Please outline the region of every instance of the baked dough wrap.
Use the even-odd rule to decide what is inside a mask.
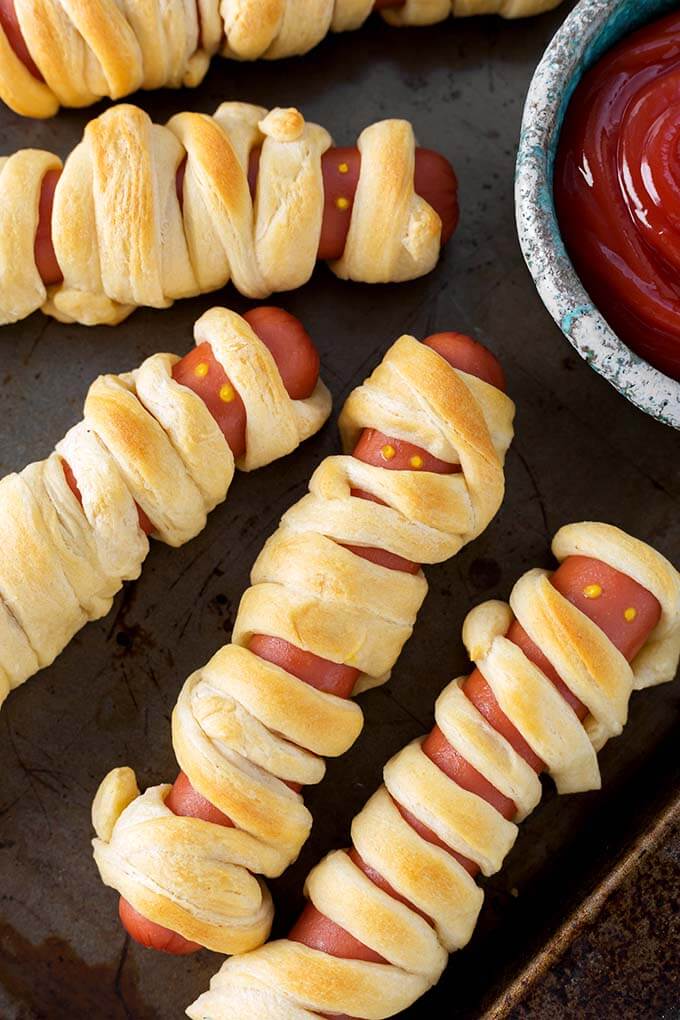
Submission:
[[[39,207],[42,182],[47,173],[61,168],[61,161],[52,153],[27,148],[10,156],[0,158],[0,323],[9,324],[24,318],[43,305],[48,295],[35,263],[34,248],[39,219]]]
[[[104,97],[118,99],[138,89],[195,86],[201,82],[215,53],[241,60],[274,59],[307,53],[331,31],[344,31],[360,27],[373,10],[373,0],[144,0],[87,0],[13,0],[19,24],[29,52],[44,81],[38,80],[18,57],[0,25],[0,98],[17,113],[34,117],[51,117],[61,106],[85,107]],[[528,16],[554,8],[561,0],[408,0],[403,9],[381,12],[392,24],[429,24],[454,16],[496,13],[508,18]]]
[[[105,616],[124,581],[138,577],[150,544],[139,523],[138,504],[154,523],[154,536],[171,545],[181,545],[203,530],[207,513],[225,498],[234,473],[234,457],[216,421],[199,395],[171,378],[178,356],[156,353],[130,374],[100,376],[91,386],[85,400],[83,420],[71,428],[50,456],[0,480],[0,655],[0,700],[39,669],[48,666],[86,622]],[[225,309],[214,308],[203,315],[194,328],[197,345],[208,339],[216,358],[240,394],[247,412],[246,449],[237,466],[250,471],[286,454],[322,426],[330,411],[330,395],[321,381],[307,400],[290,400],[271,353],[242,317]],[[82,498],[82,507],[65,478],[65,461],[74,472]]]
[[[443,459],[461,465],[461,473],[447,475],[370,466],[347,454],[326,458],[312,476],[309,493],[287,511],[257,559],[235,621],[232,640],[186,681],[173,714],[172,741],[179,765],[195,789],[221,811],[262,850],[255,872],[275,878],[297,857],[313,822],[301,796],[286,783],[313,784],[323,779],[324,757],[341,755],[356,741],[364,722],[357,703],[320,691],[248,649],[253,634],[279,637],[305,651],[359,671],[355,692],[385,682],[411,631],[428,585],[421,570],[414,574],[388,569],[353,554],[344,544],[378,547],[419,562],[437,563],[450,557],[485,528],[503,498],[503,460],[512,436],[513,403],[503,392],[450,366],[436,351],[405,335],[395,343],[372,375],[350,395],[339,418],[343,444],[349,452],[363,427],[377,428],[398,439],[407,439]],[[104,779],[93,807],[94,855],[105,883],[117,889],[146,917],[212,949],[226,953],[241,952],[245,929],[241,915],[216,927],[201,920],[209,912],[213,891],[202,870],[215,826],[196,825],[194,851],[186,850],[186,868],[194,867],[193,902],[197,910],[190,924],[177,914],[176,903],[187,901],[184,864],[176,874],[171,842],[155,845],[151,833],[142,837],[135,829],[157,825],[120,792],[137,787],[131,769],[116,769]],[[154,848],[154,860],[163,858],[164,889],[158,890],[134,858],[139,840]],[[262,942],[261,912],[265,899],[252,904],[251,948]],[[354,486],[375,494],[386,506],[350,495]],[[234,873],[230,866],[224,873],[225,889],[230,888]],[[194,819],[182,818],[182,833],[189,831]]]
[[[402,7],[386,8],[380,13],[391,26],[403,26],[428,25],[440,22],[451,16],[460,17],[496,14],[508,19],[512,19],[539,15],[558,7],[563,0],[406,0]]]
[[[230,1020],[232,1016],[289,1020],[336,1013],[369,1020],[380,1020],[405,1010],[441,976],[448,953],[463,947],[473,934],[484,895],[469,873],[447,852],[422,838],[399,813],[397,801],[457,850],[479,863],[486,875],[498,871],[518,829],[480,797],[461,788],[423,753],[418,739],[396,755],[384,769],[385,782],[352,822],[352,841],[360,857],[400,895],[434,921],[431,928],[417,912],[381,890],[356,866],[345,850],[332,852],[309,874],[304,892],[316,909],[386,960],[387,965],[337,958],[285,938],[225,962],[206,992],[186,1011],[193,1020]],[[612,683],[611,666],[586,617],[559,593],[554,602],[546,602],[542,572],[531,571],[516,583],[509,603],[489,602],[470,611],[462,633],[470,655],[488,679],[491,651],[514,619],[513,606],[522,625],[534,622],[533,640],[556,666],[560,647],[559,670],[567,683],[583,681],[574,663],[588,664],[592,686],[600,688],[609,713],[599,698],[591,699],[598,716],[594,727],[580,725],[585,738],[600,740],[603,719],[625,721],[628,699],[641,661],[645,679],[658,684],[672,679],[678,666],[680,622],[680,574],[659,552],[610,525],[589,522],[562,527],[551,545],[559,562],[571,555],[593,556],[639,581],[653,593],[661,605],[661,620],[619,685]],[[539,801],[542,789],[537,776],[461,691],[462,677],[447,686],[436,702],[435,719],[452,747],[507,796],[518,797],[516,822],[525,817]],[[564,779],[562,792],[589,789],[600,781],[582,768],[582,745],[564,746],[558,783]],[[525,698],[524,712],[512,711],[524,694],[519,683],[516,700],[500,704],[528,743],[542,727],[544,705],[540,691],[535,702]],[[523,679],[515,659],[499,659],[496,680],[507,667],[509,681]],[[552,711],[550,726],[560,727],[562,721]],[[574,613],[590,626],[576,627]],[[562,674],[563,663],[571,663],[571,670]],[[578,717],[558,695],[574,720]]]
[[[325,198],[321,160],[333,141],[325,128],[306,122],[297,109],[267,109],[243,103],[226,102],[214,114],[180,113],[163,126],[153,124],[145,112],[127,103],[113,107],[89,123],[82,139],[67,159],[55,190],[52,214],[52,241],[64,281],[46,290],[35,266],[34,249],[41,181],[47,171],[61,166],[57,157],[27,149],[0,161],[0,227],[0,324],[13,322],[39,308],[62,322],[117,325],[138,306],[168,307],[174,300],[221,288],[230,281],[246,297],[259,298],[301,286],[310,279],[317,261]],[[438,213],[414,191],[415,138],[409,122],[388,119],[365,128],[358,141],[363,160],[344,253],[330,268],[343,278],[371,283],[410,280],[431,271],[439,258],[442,224]],[[248,181],[249,153],[261,149],[255,199],[251,197]],[[177,195],[176,174],[185,159],[182,206]]]

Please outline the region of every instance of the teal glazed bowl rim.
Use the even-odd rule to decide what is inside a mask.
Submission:
[[[667,425],[680,429],[680,384],[651,366],[623,343],[596,308],[575,271],[563,243],[555,211],[552,182],[555,153],[567,105],[584,72],[610,47],[637,27],[677,8],[677,0],[581,0],[567,17],[546,50],[533,76],[524,109],[516,169],[515,200],[518,233],[523,255],[543,303],[574,348],[604,378],[637,407]]]

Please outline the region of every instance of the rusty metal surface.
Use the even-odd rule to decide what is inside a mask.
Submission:
[[[680,969],[677,962],[680,943],[680,912],[678,870],[680,863],[680,797],[675,799],[614,866],[486,1012],[484,1020],[529,1020],[533,1015],[550,1019],[581,1012],[586,1002],[588,1014],[602,1018],[629,1015],[671,1018],[680,1014]],[[611,980],[615,967],[618,980]]]
[[[509,458],[505,506],[485,535],[448,564],[429,570],[430,592],[416,631],[387,686],[362,697],[366,729],[352,752],[330,765],[326,781],[306,796],[317,823],[298,863],[274,887],[281,933],[300,906],[303,877],[322,852],[346,842],[351,818],[378,782],[383,764],[402,744],[431,725],[434,696],[465,665],[460,626],[471,603],[506,594],[521,571],[548,561],[548,538],[562,523],[588,517],[616,522],[680,560],[678,436],[631,408],[569,349],[535,296],[516,243],[512,207],[512,172],[522,101],[534,64],[568,6],[533,22],[473,21],[402,33],[377,24],[354,36],[333,39],[302,61],[249,67],[217,63],[199,91],[142,96],[141,103],[161,121],[186,106],[211,112],[224,97],[300,107],[347,144],[366,123],[390,113],[413,119],[422,144],[440,147],[457,165],[461,182],[463,222],[452,248],[432,276],[412,284],[374,289],[343,284],[321,267],[310,286],[280,301],[303,319],[318,342],[336,410],[399,332],[455,328],[473,332],[501,356],[518,409],[516,441]],[[101,885],[90,856],[90,803],[99,780],[114,764],[133,764],[143,785],[172,779],[176,771],[167,722],[183,679],[227,639],[252,560],[284,509],[301,494],[318,459],[337,448],[334,422],[287,461],[235,481],[227,503],[214,512],[205,533],[180,551],[155,545],[139,582],[124,589],[109,618],[85,629],[55,664],[13,694],[0,714],[0,1011],[3,1020],[78,1018],[156,1020],[180,1017],[220,963],[208,952],[178,961],[131,946],[115,920],[115,895]],[[634,696],[628,730],[603,753],[603,793],[559,799],[552,792],[526,825],[504,871],[487,883],[487,902],[477,936],[467,950],[455,956],[440,986],[408,1012],[413,1017],[481,1017],[678,790],[679,684]],[[230,290],[159,312],[141,311],[116,330],[67,327],[35,316],[0,336],[0,472],[5,473],[45,454],[79,414],[86,387],[98,372],[127,369],[155,350],[187,351],[193,320],[216,302],[247,306]],[[51,123],[26,123],[0,112],[0,152],[22,145],[51,147],[63,154],[75,143],[92,111],[64,113]],[[577,975],[570,977],[569,1015],[589,1017]],[[529,999],[524,1016],[550,1016],[548,1000]],[[624,981],[615,957],[603,958],[610,983]],[[632,915],[619,923],[635,925],[643,945],[651,945],[647,928]],[[555,997],[568,975],[556,971]],[[663,900],[663,882],[652,895]]]

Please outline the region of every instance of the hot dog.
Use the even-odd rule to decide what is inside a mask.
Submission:
[[[318,689],[348,699],[354,688],[359,673],[357,669],[325,660],[280,639],[265,635],[255,635],[249,642],[250,650]],[[453,473],[460,470],[460,466],[440,460],[421,447],[385,435],[375,430],[363,429],[352,455],[365,463],[393,470],[420,470],[443,474]],[[450,365],[501,389],[506,387],[501,365],[488,349],[468,336],[457,333],[440,333],[427,338],[423,343],[440,353]],[[201,949],[200,945],[144,918],[121,898],[118,915],[130,935],[143,945],[173,954],[183,955]],[[231,820],[195,791],[184,773],[180,773],[164,803],[177,815],[191,816],[222,825],[232,825]],[[369,548],[345,544],[354,554],[391,569],[413,573],[421,568],[380,548]],[[353,488],[353,494],[362,498],[373,498],[368,494]]]
[[[596,559],[573,556],[565,560],[552,575],[551,581],[555,588],[597,624],[617,648],[631,661],[657,625],[662,609],[654,595],[631,578]],[[423,751],[442,771],[464,789],[482,798],[510,821],[518,811],[513,801],[504,796],[453,748],[436,724],[423,743]],[[385,960],[321,914],[309,904],[289,934],[290,939],[334,956],[380,963]],[[544,771],[545,767],[501,710],[481,672],[477,668],[463,684],[464,693],[489,722],[538,773]],[[581,721],[587,716],[587,709],[571,693],[544,655],[533,643],[518,622],[514,620],[507,634],[508,639],[519,645],[530,660],[536,662],[561,693],[570,692],[572,705]],[[420,836],[456,857],[471,875],[477,875],[480,869],[473,861],[458,854],[415,816],[397,804],[401,814]],[[354,849],[352,858],[355,864],[381,888],[389,892],[388,884],[372,869],[368,868]]]
[[[272,354],[285,388],[291,399],[304,400],[311,396],[318,382],[320,363],[318,353],[302,324],[297,318],[280,308],[263,306],[245,313],[243,317]],[[227,441],[235,458],[243,457],[246,446],[246,409],[239,393],[216,358],[209,342],[204,341],[177,362],[172,369],[172,376],[175,381],[196,393],[205,403]],[[82,506],[82,498],[75,475],[65,458],[63,464],[69,486]],[[139,505],[140,528],[148,535],[153,534],[153,524]]]
[[[115,10],[100,0],[90,0],[85,8],[65,8],[56,0],[46,0],[38,7],[29,0],[0,0],[0,97],[19,114],[46,118],[55,114],[60,106],[86,106],[105,96],[116,99],[141,89],[200,84],[215,53],[241,60],[272,59],[307,53],[331,31],[340,32],[359,28],[374,11],[394,26],[434,24],[451,17],[496,13],[508,18],[537,14],[557,6],[560,0],[413,0],[344,0],[321,4],[314,0],[289,6],[289,0],[241,0],[237,9],[214,0],[191,4],[178,0]]]
[[[334,149],[329,133],[294,109],[266,109],[239,102],[226,102],[211,116],[181,112],[161,128],[140,109],[123,103],[110,108],[87,125],[83,139],[63,164],[51,153],[27,148],[0,159],[0,240],[0,324],[18,321],[38,308],[62,321],[116,325],[139,306],[168,307],[176,299],[220,288],[230,281],[244,295],[257,300],[307,283],[321,257],[338,277],[370,283],[401,282],[431,272],[458,221],[457,186],[454,170],[442,155],[417,147],[411,124],[397,119],[378,122],[363,130],[354,149]]]
[[[0,0],[0,23],[14,52],[31,74],[31,75],[41,82],[45,81],[31,56],[16,13],[15,0]],[[405,0],[375,0],[373,8],[376,11],[403,6]],[[196,12],[200,17],[200,9]]]
[[[671,564],[649,546],[608,525],[587,523],[563,527],[552,544],[560,566],[552,573],[531,570],[514,587],[510,605],[490,602],[471,611],[464,626],[464,640],[477,667],[472,675],[449,684],[436,703],[436,725],[428,736],[404,749],[385,768],[385,784],[353,822],[353,849],[330,854],[310,875],[305,889],[310,902],[287,938],[226,962],[206,993],[186,1011],[194,1020],[207,1015],[220,1020],[236,1014],[252,1020],[260,1007],[270,1018],[319,1015],[337,1020],[392,1016],[407,1008],[440,977],[448,953],[464,946],[472,935],[483,897],[472,879],[482,864],[485,875],[495,873],[515,839],[516,826],[537,804],[542,791],[534,775],[546,767],[536,752],[541,748],[560,792],[574,792],[599,786],[595,751],[624,726],[630,691],[673,679],[680,654],[680,576]],[[459,852],[464,843],[471,847],[471,857]],[[412,804],[413,812],[405,810],[399,798]],[[540,708],[526,700],[530,691]]]
[[[104,616],[123,580],[137,576],[148,549],[149,534],[178,546],[202,529],[207,512],[225,497],[236,463],[247,471],[287,452],[322,425],[330,410],[330,396],[319,379],[319,357],[301,322],[279,308],[256,308],[243,318],[224,309],[212,309],[196,323],[197,348],[182,359],[158,353],[126,376],[102,376],[90,389],[85,405],[85,420],[72,429],[50,457],[0,481],[0,534],[11,552],[0,568],[0,701],[15,686],[50,662],[85,621]],[[268,387],[269,403],[261,403],[259,386]],[[33,535],[29,543],[24,535],[28,524]]]
[[[323,154],[322,161],[325,200],[318,254],[318,260],[328,261],[341,258],[348,234],[354,198],[360,175],[361,158],[358,148],[333,148]],[[419,148],[415,154],[414,186],[416,191],[437,213],[442,221],[441,244],[445,245],[454,233],[459,219],[456,175],[450,163],[441,155],[431,150]],[[51,218],[56,186],[60,175],[58,171],[50,171],[43,180],[40,201],[40,217],[35,246],[36,266],[45,285],[50,286],[61,282],[63,278],[51,238]],[[255,197],[260,156],[260,148],[251,153],[248,179],[252,198]],[[179,202],[183,205],[183,186],[186,160],[177,171],[177,191]]]
[[[0,0],[0,24],[14,53],[25,66],[33,77],[44,83],[44,79],[31,56],[18,20],[14,0]]]
[[[156,788],[139,795],[130,769],[115,770],[102,782],[93,810],[96,831],[95,857],[104,881],[121,893],[120,920],[139,943],[182,955],[202,946],[227,951],[261,941],[269,907],[260,890],[255,896],[252,927],[226,922],[196,923],[194,910],[177,912],[174,897],[148,898],[146,879],[129,883],[125,855],[131,817],[148,818],[145,799],[152,798],[164,833],[169,834],[176,818],[178,838],[195,845],[191,852],[201,889],[203,842],[211,860],[221,859],[220,841],[262,832],[279,855],[275,866],[267,859],[255,869],[266,875],[279,873],[299,849],[302,830],[283,854],[292,804],[282,786],[297,795],[303,785],[321,778],[316,766],[277,762],[278,751],[261,752],[271,738],[259,729],[249,737],[252,713],[286,741],[286,758],[295,744],[298,754],[340,753],[353,742],[356,724],[340,738],[323,721],[331,707],[334,714],[374,670],[383,675],[383,652],[371,667],[373,640],[369,631],[357,650],[343,652],[334,646],[344,632],[343,614],[356,612],[354,602],[367,599],[364,620],[374,620],[373,600],[381,601],[391,589],[393,608],[381,608],[379,628],[383,630],[408,591],[418,595],[409,616],[424,593],[421,569],[388,525],[397,505],[404,516],[394,521],[399,531],[416,511],[418,492],[437,488],[439,507],[464,485],[470,457],[497,464],[480,489],[497,484],[500,453],[490,446],[479,402],[488,401],[496,432],[509,438],[510,403],[503,394],[504,378],[496,359],[483,347],[462,334],[442,333],[420,344],[411,338],[401,338],[368,382],[351,396],[340,420],[346,445],[354,456],[325,461],[314,475],[310,495],[290,510],[254,567],[255,586],[243,598],[234,630],[235,643],[220,650],[215,659],[186,682],[173,717],[173,740],[181,770],[172,787]],[[211,703],[209,729],[227,727],[242,760],[257,762],[259,779],[249,771],[244,780],[238,774],[228,781],[221,766],[212,786],[192,750],[199,747],[202,707]],[[248,671],[248,710],[230,708],[222,724],[221,676],[231,685],[247,660]],[[292,595],[295,634],[282,621],[289,611],[274,608],[285,595],[285,576],[289,573],[298,578],[291,591],[302,594],[310,583],[318,593],[309,606],[297,605],[298,594]],[[357,505],[345,525],[334,519],[341,508],[322,479],[341,468],[343,498]],[[434,561],[460,545],[459,537],[445,551],[432,551],[429,539],[419,545],[410,529],[408,547],[421,550],[420,560]],[[442,425],[431,433],[430,417],[416,421],[424,404],[416,394],[423,386]],[[299,705],[311,698],[331,699],[317,702],[309,732],[302,733]],[[294,685],[272,715],[270,700],[283,678]],[[252,805],[266,802],[276,790],[286,804],[272,804],[260,819],[252,816]],[[345,594],[364,573],[372,578],[344,609]],[[311,532],[303,522],[319,498],[325,501]],[[401,409],[391,429],[381,410],[385,403]],[[498,488],[491,504],[473,514],[477,528],[501,496]],[[303,555],[319,528],[323,540],[310,560]],[[268,708],[254,706],[262,681]],[[438,436],[459,434],[460,451]],[[461,528],[438,513],[436,527]],[[147,829],[150,846],[169,837]],[[266,614],[252,608],[266,592]],[[388,658],[396,657],[407,632],[402,634]],[[373,398],[374,389],[392,391],[392,397]],[[174,888],[171,863],[163,885]],[[308,640],[305,620],[317,620]],[[232,724],[237,718],[244,734],[237,738]],[[404,484],[410,492],[407,504],[399,494]],[[377,520],[368,529],[361,523],[365,517]],[[338,716],[338,735],[348,723]],[[181,902],[194,901],[191,893],[184,891]],[[398,375],[393,375],[392,363],[401,365]],[[334,609],[324,608],[329,594]],[[287,520],[299,522],[289,530]],[[254,778],[257,788],[247,791]]]

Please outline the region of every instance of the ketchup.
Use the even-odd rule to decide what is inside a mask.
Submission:
[[[631,34],[602,58],[582,79],[568,107],[558,149],[554,180],[555,201],[562,235],[574,266],[594,302],[621,339],[633,350],[673,379],[680,380],[680,13],[676,12]]]

